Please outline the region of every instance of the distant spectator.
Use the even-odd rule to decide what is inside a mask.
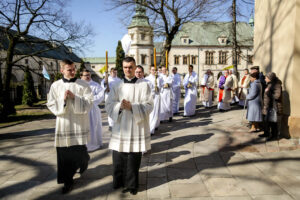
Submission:
[[[281,116],[283,112],[282,95],[282,83],[278,78],[274,72],[269,72],[266,77],[265,79],[267,83],[267,86],[265,90],[264,97],[264,103],[262,112],[265,117],[265,130],[263,135],[260,135],[260,137],[267,137],[269,141],[270,140],[274,140],[278,139],[280,126]]]
[[[263,121],[262,120],[262,87],[260,82],[258,79],[258,74],[259,73],[255,72],[250,75],[250,79],[251,83],[249,93],[246,98],[248,102],[247,113],[247,119],[250,123],[251,121],[251,128],[249,132],[254,132],[258,130],[258,123]]]

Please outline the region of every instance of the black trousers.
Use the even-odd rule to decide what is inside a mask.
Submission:
[[[56,147],[57,153],[57,181],[58,183],[71,184],[73,183],[73,176],[79,168],[81,173],[82,172],[88,167],[88,162],[90,158],[89,154],[88,154],[86,145],[75,145],[77,146],[63,147]]]
[[[121,187],[125,187],[129,189],[138,189],[139,181],[139,170],[141,162],[142,154],[141,152],[135,153],[125,153],[121,152],[113,151],[112,158],[113,156],[113,187],[116,188]]]

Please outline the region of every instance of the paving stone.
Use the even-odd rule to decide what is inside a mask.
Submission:
[[[158,198],[162,199],[169,198],[170,196],[170,192],[168,183],[166,178],[148,178],[147,185],[147,196],[149,199]]]
[[[245,196],[249,195],[247,193],[234,178],[219,178],[211,177],[213,178],[208,178],[204,180],[204,182],[208,190],[212,197],[221,196],[219,197],[232,196]]]
[[[252,198],[248,196],[229,196],[227,197],[214,197],[211,199],[216,200],[252,200]]]
[[[167,175],[168,181],[172,182],[181,183],[197,183],[202,182],[200,177],[196,169],[192,169],[176,168],[167,168]]]
[[[148,167],[148,176],[149,178],[153,178],[166,177],[167,175],[166,164],[162,163],[155,163],[157,164]]]
[[[203,182],[199,183],[189,183],[183,184],[173,183],[169,185],[172,198],[183,198],[202,197],[208,197],[210,196]]]
[[[259,196],[253,196],[253,200],[291,200],[294,198],[292,198],[288,195],[261,195]]]

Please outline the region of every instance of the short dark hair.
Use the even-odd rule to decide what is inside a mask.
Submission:
[[[75,63],[73,61],[68,59],[65,59],[60,62],[60,66],[63,67],[65,65],[71,65]]]
[[[259,77],[259,73],[257,72],[253,72],[255,73],[250,74],[250,76],[256,79],[260,78]]]
[[[86,69],[84,69],[80,71],[80,76],[84,76],[83,75],[84,72],[89,73],[90,73],[90,71]]]
[[[177,71],[178,70],[177,67],[173,67],[172,71],[173,70],[175,69]]]
[[[144,72],[144,68],[140,65],[137,65],[137,68],[139,68],[143,71],[141,72]]]
[[[117,69],[112,67],[110,70],[110,72],[115,70]]]
[[[125,57],[122,61],[123,62],[128,62],[126,63],[133,62],[135,63],[136,62],[134,58],[129,56]]]
[[[193,65],[189,65],[189,68],[190,66],[193,70]]]

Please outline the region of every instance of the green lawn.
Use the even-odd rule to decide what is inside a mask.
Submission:
[[[53,115],[47,108],[45,104],[47,100],[43,100],[36,103],[31,107],[27,105],[17,105],[15,106],[16,110],[16,114],[10,115],[8,117],[4,122],[0,122],[0,128],[11,126],[22,123],[30,121],[42,119],[49,118],[53,117]]]

